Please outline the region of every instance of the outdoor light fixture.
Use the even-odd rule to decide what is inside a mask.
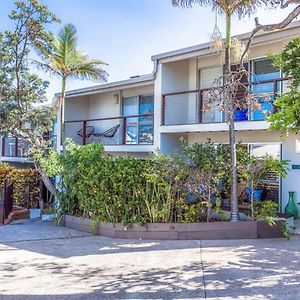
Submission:
[[[114,97],[115,100],[115,104],[119,104],[119,94],[115,94]]]

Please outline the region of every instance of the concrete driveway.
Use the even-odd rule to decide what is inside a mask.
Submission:
[[[0,299],[252,299],[289,299],[293,300],[300,299],[300,236],[293,236],[289,242],[283,239],[219,241],[151,241],[119,240],[93,236],[47,223],[46,222],[26,222],[0,227]]]

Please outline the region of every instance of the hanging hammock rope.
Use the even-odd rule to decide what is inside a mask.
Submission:
[[[211,47],[214,53],[215,52],[222,52],[223,48],[223,38],[218,26],[218,21],[217,10],[215,13],[215,24],[212,35],[211,36]]]

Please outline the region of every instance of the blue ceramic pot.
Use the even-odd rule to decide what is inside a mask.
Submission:
[[[193,193],[189,193],[186,197],[186,199],[185,199],[187,203],[192,204],[196,203],[198,200],[194,195]]]
[[[234,115],[234,120],[237,121],[244,121],[248,120],[248,114],[247,116],[248,111],[247,109],[245,110],[235,110]]]
[[[258,201],[257,202],[261,201],[262,193],[263,193],[263,189],[255,189],[253,195],[254,201]],[[251,201],[251,197],[252,189],[248,187],[247,189],[246,187],[246,198],[249,203]]]

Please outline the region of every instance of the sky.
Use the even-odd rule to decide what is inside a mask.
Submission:
[[[191,9],[173,8],[170,0],[39,0],[61,19],[62,23],[49,25],[49,29],[55,34],[63,24],[72,23],[76,26],[78,33],[78,48],[88,54],[91,58],[100,59],[108,64],[106,70],[109,74],[108,82],[127,79],[131,76],[151,73],[153,69],[153,64],[150,56],[157,54],[202,43],[209,41],[215,25],[215,15],[210,9],[197,6]],[[279,10],[267,10],[261,7],[255,15],[239,20],[234,16],[232,30],[234,35],[253,30],[255,16],[259,17],[261,23],[266,24],[281,21],[291,9]],[[14,7],[14,0],[0,0],[0,32],[12,25],[7,16]],[[60,92],[60,83],[58,79],[49,77],[39,71],[40,76],[50,81],[50,86],[47,92],[47,96],[50,102],[56,92]],[[84,87],[97,84],[85,81],[68,81],[67,90]],[[220,31],[224,36],[225,28],[224,16],[218,16],[218,24]]]

